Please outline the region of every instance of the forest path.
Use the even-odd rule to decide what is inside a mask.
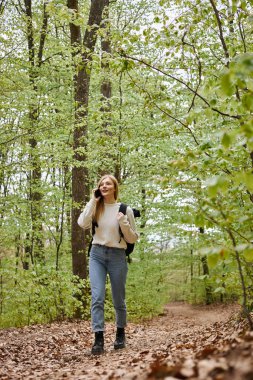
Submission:
[[[239,310],[238,306],[234,305],[191,306],[184,303],[172,303],[166,306],[164,314],[142,324],[129,323],[127,329],[127,349],[115,351],[113,347],[114,335],[114,326],[111,322],[106,324],[105,344],[106,351],[104,355],[98,356],[90,356],[90,350],[93,340],[93,335],[90,331],[90,323],[85,321],[77,322],[66,322],[0,330],[0,379],[6,380],[23,379],[43,379],[98,380],[127,379],[162,379],[171,380],[175,379],[224,380],[253,380],[253,333],[249,332],[243,334],[244,324],[236,321]]]

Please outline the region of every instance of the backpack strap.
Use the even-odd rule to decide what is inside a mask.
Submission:
[[[93,237],[95,233],[95,228],[99,226],[98,225],[97,222],[92,220],[92,237],[89,244],[88,251],[88,257],[90,256],[90,252],[92,245]]]
[[[126,215],[126,211],[128,206],[127,204],[121,203],[119,208],[119,212],[121,212],[125,215]],[[128,252],[128,248],[126,250],[126,255],[128,263],[131,263],[130,255],[129,255],[130,253]],[[123,234],[121,230],[121,228],[119,228],[120,236],[120,241],[122,237],[123,238],[124,238]],[[127,245],[128,246],[128,242]]]
[[[126,205],[128,204],[121,203],[119,208],[119,212],[121,212],[125,215],[126,215],[126,211],[128,206]]]
[[[95,228],[99,226],[98,225],[96,221],[92,220],[92,236],[94,236],[95,232]]]
[[[119,208],[119,212],[122,212],[125,216],[126,214],[126,210],[128,206],[126,205],[128,204],[121,203]],[[121,242],[121,238],[124,237],[120,227],[119,226],[120,240]]]

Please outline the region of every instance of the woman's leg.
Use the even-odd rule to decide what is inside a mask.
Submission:
[[[105,259],[105,249],[100,246],[92,246],[90,254],[89,265],[89,272],[91,288],[92,301],[91,306],[91,310],[92,328],[93,332],[104,331],[104,311],[105,291],[106,279],[107,271]]]
[[[110,250],[108,266],[108,271],[110,278],[112,293],[113,302],[115,310],[116,316],[116,324],[118,328],[125,328],[127,321],[127,314],[125,298],[125,291],[127,274],[128,268],[126,260],[125,252],[123,249],[111,248]]]

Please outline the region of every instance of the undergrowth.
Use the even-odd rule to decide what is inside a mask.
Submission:
[[[190,255],[187,249],[181,251],[176,249],[165,252],[153,253],[152,249],[146,248],[145,253],[140,245],[132,255],[132,262],[129,266],[126,291],[127,308],[129,321],[135,322],[151,318],[163,312],[164,307],[168,302],[177,301],[184,301],[195,304],[206,303],[206,289],[211,289],[213,302],[238,299],[240,293],[236,271],[233,276],[233,265],[227,265],[226,269],[217,267],[213,269],[208,277],[202,275],[199,257]],[[42,265],[26,270],[16,266],[15,258],[1,260],[0,275],[0,327],[5,328],[13,326],[18,327],[26,325],[50,323],[56,321],[75,318],[77,310],[81,311],[82,319],[90,319],[90,296],[89,281],[76,281],[72,274],[71,257],[67,254],[62,256],[60,268],[56,271],[53,264]],[[110,283],[108,279],[106,287],[105,317],[107,321],[113,321],[115,317],[111,296]]]

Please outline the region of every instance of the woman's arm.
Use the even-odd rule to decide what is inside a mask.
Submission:
[[[139,236],[139,235],[136,230],[136,228],[134,216],[132,209],[129,207],[127,207],[126,214],[120,213],[118,215],[118,219],[120,227],[121,230],[125,240],[129,243],[134,243],[138,240]]]
[[[83,211],[80,215],[77,222],[80,227],[84,229],[86,229],[91,228],[92,222],[92,217],[95,210],[96,204],[96,199],[93,197],[86,205]]]

